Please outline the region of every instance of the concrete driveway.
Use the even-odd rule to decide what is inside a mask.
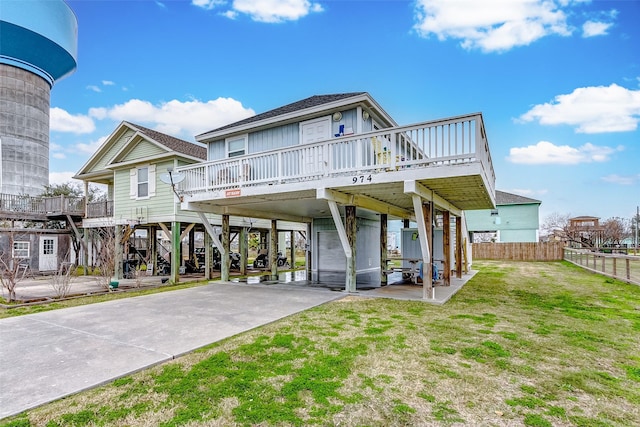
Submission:
[[[26,410],[171,359],[206,345],[341,297],[345,294],[324,289],[286,285],[248,285],[215,282],[204,286],[5,319],[0,319],[0,419]]]

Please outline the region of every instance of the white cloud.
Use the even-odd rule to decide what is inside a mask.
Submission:
[[[488,1],[466,0],[418,0],[416,3],[414,28],[419,35],[426,38],[434,35],[441,41],[448,39],[460,40],[461,47],[469,50],[478,49],[484,52],[504,52],[518,46],[526,46],[539,39],[550,35],[569,36],[574,30],[567,21],[568,14],[564,11],[580,1],[562,0],[494,0]]]
[[[97,150],[104,142],[107,138],[107,136],[102,136],[96,140],[88,143],[79,143],[74,146],[74,150],[86,154],[93,155]]]
[[[83,115],[72,115],[63,109],[56,107],[50,109],[50,131],[66,132],[79,134],[92,133],[95,129],[95,125],[91,117]]]
[[[243,14],[247,15],[254,21],[269,23],[278,23],[286,21],[294,21],[304,17],[311,13],[323,12],[323,7],[318,3],[314,3],[308,0],[233,0],[231,4],[231,9],[221,12],[222,15],[235,20],[239,14]],[[227,3],[226,1],[216,0],[192,0],[192,4],[205,9],[210,10]]]
[[[632,131],[636,130],[640,119],[640,90],[630,90],[614,84],[607,86],[577,88],[572,93],[556,96],[553,102],[537,105],[521,116],[520,120],[527,122],[537,120],[543,125],[558,125],[562,124],[576,126],[576,133],[598,133]]]
[[[115,82],[108,80],[103,80],[102,83],[102,85],[107,86],[111,86],[115,85]]]
[[[72,182],[82,182],[78,180],[73,180],[72,178],[75,174],[75,172],[63,171],[65,172],[49,172],[49,184],[51,185],[67,183]]]
[[[598,36],[607,34],[607,30],[614,24],[602,22],[588,21],[583,24],[582,28],[583,32],[583,37],[587,38],[588,37]]]
[[[222,5],[226,3],[226,0],[192,0],[192,4],[207,10],[211,10],[217,6]]]
[[[64,153],[60,152],[53,152],[52,155],[53,158],[58,159],[65,159],[66,157],[66,155]]]
[[[590,143],[587,143],[577,148],[566,145],[556,145],[547,141],[541,141],[536,144],[524,147],[515,147],[510,149],[510,153],[507,160],[513,163],[520,164],[557,164],[572,165],[581,163],[602,162],[610,161],[610,156],[616,152],[623,150],[623,147],[612,148],[605,146],[596,146]]]
[[[156,105],[144,100],[132,99],[123,104],[117,105],[110,108],[92,108],[89,113],[91,117],[98,119],[110,118],[119,121],[124,120],[149,126],[159,131],[176,136],[181,135],[191,137],[198,134],[245,118],[255,114],[252,109],[244,108],[240,102],[230,98],[220,98],[204,102],[196,100],[183,102],[174,100]]]
[[[624,175],[610,174],[612,175],[605,176],[601,178],[603,181],[614,184],[625,185],[632,185],[636,183],[636,182],[640,182],[640,174],[623,176]]]
[[[88,85],[86,88],[90,90],[98,93],[102,92],[101,88],[95,85]]]

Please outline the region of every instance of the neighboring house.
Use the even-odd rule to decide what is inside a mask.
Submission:
[[[603,241],[604,231],[604,227],[599,224],[599,217],[585,216],[577,216],[579,217],[570,218],[567,230],[567,239],[570,247],[576,247],[595,248],[600,246]]]
[[[473,242],[476,243],[484,241],[505,242],[538,242],[539,236],[539,208],[542,201],[502,191],[495,190],[496,208],[470,211],[466,212],[467,226]]]
[[[84,214],[84,198],[64,196],[50,197],[45,197],[22,195],[0,194],[0,271],[5,269],[16,263],[20,263],[23,267],[28,266],[29,274],[38,273],[50,273],[58,270],[63,263],[73,261],[75,254],[73,246],[72,230]]]
[[[163,251],[170,253],[172,281],[178,281],[180,267],[186,259],[194,259],[194,234],[199,231],[204,233],[203,218],[208,223],[221,223],[220,216],[199,214],[182,210],[178,198],[170,184],[169,171],[172,179],[179,180],[175,172],[178,167],[201,162],[206,158],[206,150],[203,146],[185,141],[124,120],[113,132],[73,178],[84,181],[86,191],[90,182],[107,185],[107,201],[87,204],[82,226],[86,230],[104,227],[115,227],[116,241],[126,243],[134,233],[144,229],[143,235],[150,237],[147,250],[138,251],[134,254],[127,254],[128,245],[116,245],[117,275],[122,276],[122,261],[142,252],[155,273]],[[231,222],[230,227],[241,228],[247,226],[247,217],[240,217]],[[182,240],[189,236],[188,257],[181,254]],[[172,243],[170,247],[162,247],[157,236],[163,234]],[[285,230],[294,230],[306,228],[287,223],[280,226]],[[88,240],[90,233],[84,233],[85,248],[90,248],[92,244]],[[89,263],[88,256],[91,251],[86,249],[85,264]],[[204,244],[207,250],[211,249],[211,244]],[[210,274],[210,268],[205,268],[206,273]],[[211,260],[208,253],[206,259]]]
[[[199,135],[195,139],[207,146],[207,161],[176,168],[186,178],[179,186],[183,198],[182,209],[219,214],[224,222],[238,215],[272,220],[283,219],[306,224],[308,228],[311,280],[343,282],[347,291],[354,291],[357,285],[378,286],[386,282],[386,222],[391,219],[416,220],[422,258],[425,263],[433,262],[433,219],[437,214],[443,221],[444,282],[448,284],[451,269],[461,276],[463,267],[463,238],[466,234],[464,211],[495,208],[495,177],[482,116],[478,113],[421,123],[410,126],[399,126],[366,91],[310,97]],[[431,281],[425,281],[425,297],[431,292]],[[452,228],[458,231],[452,243],[449,233]],[[455,257],[449,256],[455,247]]]

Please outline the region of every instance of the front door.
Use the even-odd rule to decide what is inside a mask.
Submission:
[[[323,117],[323,118],[311,120],[305,122],[301,122],[301,144],[307,144],[329,139],[330,135],[331,122],[329,117]]]
[[[39,271],[53,271],[57,270],[58,264],[58,259],[57,255],[58,249],[58,236],[40,236],[39,249]]]

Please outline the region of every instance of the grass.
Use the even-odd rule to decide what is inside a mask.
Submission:
[[[429,425],[619,426],[640,425],[640,288],[588,273],[568,263],[478,262],[479,273],[444,307],[415,302],[348,297],[287,318],[215,344],[171,362],[121,379],[108,385],[55,402],[0,423],[0,426],[249,426],[356,425],[379,426]]]

